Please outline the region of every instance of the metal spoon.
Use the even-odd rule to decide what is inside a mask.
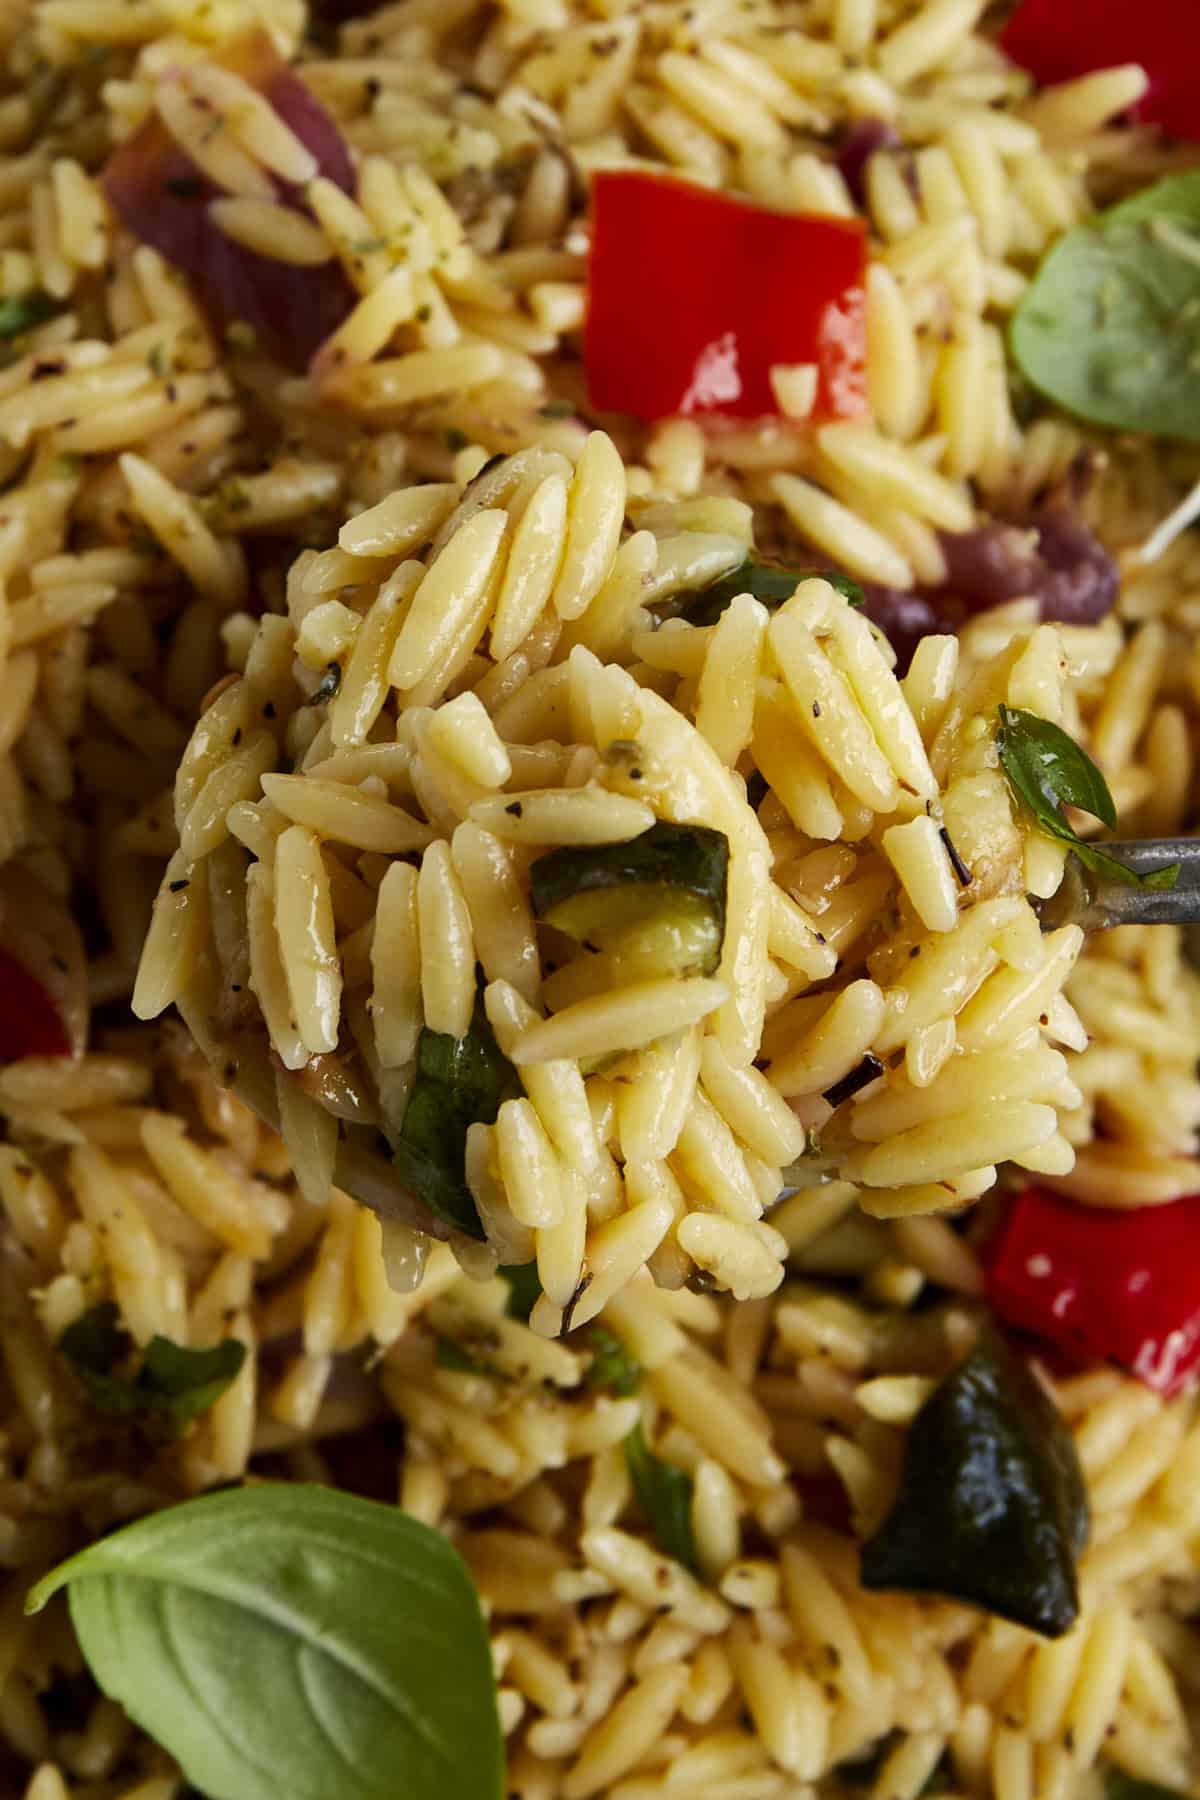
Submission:
[[[1087,932],[1129,924],[1200,924],[1200,838],[1172,838],[1105,842],[1102,849],[1140,875],[1178,864],[1179,874],[1172,888],[1156,889],[1129,884],[1086,868],[1074,854],[1068,856],[1060,889],[1038,907],[1044,930],[1075,922]]]

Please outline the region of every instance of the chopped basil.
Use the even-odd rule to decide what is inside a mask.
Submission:
[[[234,1338],[207,1349],[188,1349],[156,1334],[147,1345],[134,1372],[129,1371],[134,1342],[121,1323],[117,1305],[107,1301],[89,1310],[64,1331],[58,1341],[59,1352],[67,1360],[95,1410],[104,1416],[132,1422],[152,1436],[170,1440],[179,1437],[193,1421],[214,1404],[239,1373],[245,1358],[245,1346]]]
[[[404,1184],[440,1218],[473,1237],[482,1238],[483,1233],[465,1176],[465,1147],[468,1128],[474,1122],[493,1123],[503,1101],[522,1092],[514,1069],[499,1049],[483,1008],[479,1003],[468,1035],[461,1039],[423,1029],[418,1040],[416,1075],[393,1154],[397,1170]]]
[[[695,1575],[700,1573],[691,1520],[691,1506],[694,1484],[691,1473],[658,1457],[648,1446],[640,1420],[624,1439],[625,1457],[637,1502],[661,1549]]]
[[[701,627],[713,625],[737,596],[747,592],[772,611],[792,596],[799,582],[815,577],[828,580],[852,606],[862,607],[864,603],[863,589],[852,579],[836,571],[816,570],[790,570],[750,557],[739,568],[698,593],[682,610],[682,616],[690,624]]]
[[[443,1800],[446,1795],[502,1800],[504,1759],[487,1631],[469,1572],[445,1536],[390,1506],[324,1487],[272,1483],[214,1493],[157,1512],[101,1539],[47,1575],[30,1593],[26,1610],[37,1611],[64,1586],[81,1649],[100,1687],[176,1759],[189,1783],[213,1800],[322,1800],[333,1794],[348,1800]]]
[[[478,1375],[490,1373],[484,1366],[476,1361],[454,1340],[442,1335],[438,1335],[434,1361],[437,1366],[451,1371]]]
[[[508,1316],[527,1324],[532,1310],[543,1291],[535,1261],[527,1264],[519,1265],[501,1266],[498,1272],[508,1284],[510,1291],[506,1311]]]
[[[1080,417],[1119,431],[1138,431],[1194,441],[1200,440],[1200,170],[1168,178],[1060,237],[1044,259],[1012,322],[1011,347],[1020,370],[1038,390]]]
[[[1081,862],[1095,873],[1132,885],[1155,889],[1172,889],[1179,875],[1177,864],[1141,876],[1098,846],[1080,839],[1061,809],[1069,804],[1091,814],[1112,830],[1117,822],[1115,803],[1101,772],[1086,754],[1060,727],[1031,713],[1002,705],[999,710],[1000,726],[997,741],[1001,764],[1012,789],[1046,834],[1070,845]]]
[[[58,304],[41,290],[34,290],[22,296],[14,296],[0,300],[0,340],[7,340],[21,335],[52,319],[59,310]]]
[[[601,1326],[595,1326],[590,1333],[590,1340],[593,1350],[593,1360],[587,1371],[586,1380],[592,1388],[608,1392],[619,1397],[627,1397],[636,1392],[641,1382],[641,1366],[612,1332]]]

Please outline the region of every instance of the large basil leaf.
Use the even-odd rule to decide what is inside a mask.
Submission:
[[[1079,860],[1096,873],[1131,885],[1164,890],[1174,886],[1180,870],[1177,864],[1141,876],[1098,846],[1079,838],[1062,811],[1064,805],[1074,805],[1114,829],[1117,822],[1115,804],[1101,771],[1067,733],[1052,723],[1029,712],[1000,705],[997,745],[1002,767],[1013,791],[1032,815],[1043,832],[1070,845]]]
[[[470,1575],[446,1537],[391,1507],[323,1487],[279,1484],[218,1492],[160,1511],[100,1540],[47,1575],[28,1596],[27,1611],[37,1611],[62,1587],[68,1590],[71,1616],[85,1656],[100,1687],[178,1760],[188,1781],[213,1800],[449,1800],[501,1800],[504,1762],[487,1633]]]
[[[1073,413],[1109,428],[1200,441],[1200,170],[1168,178],[1062,236],[1047,254],[1012,323],[1011,345],[1018,367],[1035,387]]]

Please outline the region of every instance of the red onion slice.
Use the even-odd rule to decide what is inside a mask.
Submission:
[[[110,158],[103,179],[108,198],[126,228],[188,276],[196,298],[218,335],[236,323],[249,327],[263,350],[293,370],[304,370],[321,343],[339,326],[355,303],[354,290],[338,262],[302,268],[268,258],[228,238],[213,221],[208,208],[223,192],[205,176],[154,115]],[[266,33],[254,30],[227,46],[213,59],[254,86],[310,151],[322,174],[348,194],[354,187],[350,153],[333,120],[276,51]],[[308,216],[301,190],[271,175],[279,204]]]

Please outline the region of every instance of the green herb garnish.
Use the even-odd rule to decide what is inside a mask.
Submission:
[[[0,340],[12,339],[29,331],[55,317],[59,310],[58,304],[42,291],[34,290],[24,295],[10,297],[0,300]]]
[[[1096,845],[1081,839],[1066,819],[1063,807],[1070,804],[1094,816],[1111,829],[1117,828],[1116,805],[1102,773],[1081,748],[1058,726],[1029,712],[1000,705],[997,743],[1001,764],[1012,789],[1046,834],[1070,845],[1078,859],[1093,872],[1132,885],[1152,889],[1173,888],[1180,872],[1177,864],[1141,876]]]
[[[815,570],[790,570],[750,557],[742,565],[699,593],[683,608],[681,616],[690,624],[700,627],[713,625],[738,594],[749,593],[772,611],[792,596],[799,582],[813,578],[826,579],[852,606],[861,608],[865,602],[862,587],[851,578],[835,571]]]
[[[129,1421],[156,1437],[173,1440],[215,1403],[241,1370],[245,1357],[245,1345],[233,1338],[207,1349],[185,1348],[158,1334],[149,1341],[135,1369],[129,1367],[134,1357],[133,1340],[120,1321],[118,1307],[110,1301],[91,1308],[63,1332],[58,1341],[59,1352],[67,1360],[95,1410],[106,1417]]]
[[[455,1340],[439,1334],[435,1352],[435,1362],[436,1366],[455,1372],[477,1375],[491,1373],[483,1365],[475,1361]]]
[[[502,1799],[504,1759],[487,1631],[469,1572],[445,1536],[392,1507],[325,1487],[280,1483],[218,1492],[159,1511],[103,1538],[47,1575],[30,1593],[26,1610],[36,1613],[63,1587],[81,1648],[100,1687],[179,1762],[187,1781],[213,1800],[321,1800],[335,1794],[349,1800]]]
[[[507,1283],[510,1290],[506,1310],[507,1316],[528,1324],[532,1310],[543,1292],[535,1260],[523,1265],[500,1266],[498,1272]]]
[[[660,1458],[649,1448],[640,1420],[624,1439],[625,1457],[637,1502],[661,1549],[695,1575],[700,1573],[691,1520],[691,1505],[694,1486],[693,1478],[687,1471]]]
[[[1193,441],[1200,440],[1200,171],[1194,170],[1166,179],[1060,237],[1044,259],[1012,322],[1011,347],[1020,370],[1038,390],[1080,417],[1119,431],[1138,431]]]
[[[621,1397],[627,1397],[636,1392],[640,1384],[642,1371],[640,1365],[615,1335],[604,1327],[595,1325],[589,1334],[594,1355],[586,1375],[588,1386]]]
[[[395,1165],[403,1182],[440,1218],[473,1237],[482,1238],[483,1233],[465,1176],[466,1134],[472,1122],[493,1123],[504,1100],[519,1096],[522,1090],[516,1072],[500,1050],[481,1004],[477,1004],[470,1032],[462,1039],[424,1029],[418,1038],[416,1074],[394,1152]]]

